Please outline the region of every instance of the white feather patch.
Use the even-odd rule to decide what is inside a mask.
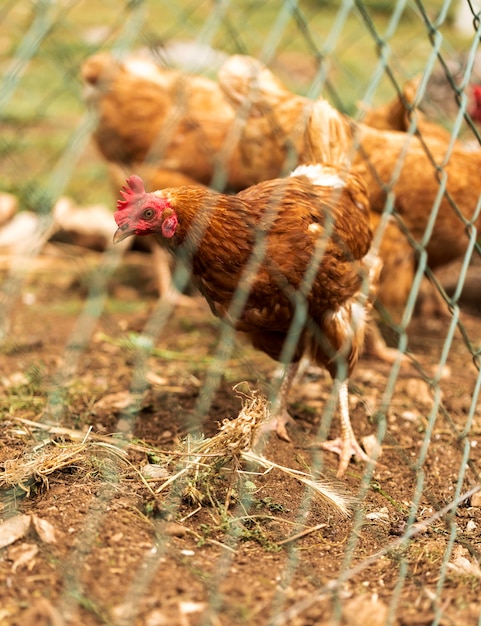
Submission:
[[[128,73],[143,79],[156,83],[165,88],[167,88],[172,81],[172,76],[171,72],[164,72],[152,61],[146,58],[136,57],[130,57],[124,61],[124,66]]]
[[[157,66],[153,62],[149,60],[137,57],[129,57],[124,63],[124,65],[128,71],[130,73],[143,78],[151,79],[155,78],[158,72]]]
[[[366,310],[362,303],[360,302],[355,297],[346,302],[346,304],[335,311],[331,311],[329,314],[331,322],[337,324],[344,337],[352,339],[359,330],[363,331],[366,321]]]
[[[332,171],[334,170],[329,167],[327,168],[321,164],[311,164],[307,165],[300,165],[292,172],[290,176],[305,176],[309,178],[314,185],[335,188],[341,188],[345,186],[345,181]]]

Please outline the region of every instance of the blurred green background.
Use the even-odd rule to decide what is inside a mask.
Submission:
[[[340,2],[316,0],[283,1],[265,0],[208,1],[190,0],[133,0],[129,2],[82,0],[4,0],[0,7],[0,190],[12,192],[20,198],[21,207],[40,211],[49,210],[52,200],[63,194],[70,195],[80,204],[113,203],[104,165],[89,140],[92,124],[83,101],[80,66],[88,56],[101,49],[116,50],[120,55],[142,47],[157,48],[176,40],[194,40],[227,53],[245,53],[261,58],[294,90],[303,94],[316,95],[321,92],[338,107],[354,116],[361,100],[378,104],[393,97],[395,90],[385,71],[387,65],[398,84],[433,65],[436,49],[448,59],[467,53],[473,38],[456,34],[453,24],[455,4],[441,1],[419,2]],[[435,26],[430,36],[426,19]],[[205,72],[215,76],[215,68],[205,68]]]

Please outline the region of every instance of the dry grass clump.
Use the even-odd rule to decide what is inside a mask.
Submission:
[[[128,455],[126,451],[113,444],[85,439],[82,443],[50,440],[16,458],[5,460],[0,475],[0,489],[19,488],[28,494],[33,484],[39,483],[48,488],[49,484],[49,476],[59,471],[69,468],[92,468],[92,459],[100,452],[105,455],[127,462]]]
[[[199,506],[211,497],[220,479],[224,480],[229,494],[235,482],[241,483],[261,471],[266,474],[273,470],[280,471],[309,487],[332,512],[349,517],[352,500],[344,491],[329,481],[316,479],[310,474],[274,463],[258,452],[253,451],[263,425],[269,418],[269,404],[263,396],[252,391],[245,395],[235,388],[243,400],[243,407],[235,419],[223,421],[218,433],[212,437],[197,439],[188,436],[177,449],[167,451],[94,434],[90,431],[86,434],[66,429],[20,419],[30,430],[34,428],[46,430],[52,435],[61,436],[63,441],[51,439],[20,456],[6,461],[0,474],[0,489],[20,489],[28,493],[33,484],[40,483],[48,488],[49,475],[67,468],[83,468],[88,472],[92,470],[94,460],[100,456],[121,461],[133,469],[156,500],[171,487],[185,499]],[[129,449],[157,458],[158,463],[138,470],[129,460]],[[151,482],[161,482],[154,490],[151,486]],[[65,441],[66,437],[75,441]]]
[[[247,465],[263,468],[265,474],[276,469],[306,485],[334,512],[346,517],[350,515],[352,500],[341,487],[334,487],[331,481],[316,479],[310,474],[274,463],[260,453],[253,451],[263,425],[269,418],[269,404],[265,398],[252,390],[247,394],[240,394],[237,385],[236,390],[243,399],[243,406],[237,417],[232,420],[224,420],[218,433],[210,438],[197,441],[187,438],[183,450],[172,452],[172,457],[178,456],[180,469],[166,480],[156,491],[160,492],[173,483],[182,479],[185,483],[184,496],[201,505],[209,485],[220,472],[225,472],[236,478],[246,473],[243,468]]]

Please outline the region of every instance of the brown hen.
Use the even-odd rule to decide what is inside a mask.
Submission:
[[[139,177],[131,176],[123,190],[115,217],[118,227],[114,241],[120,241],[131,235],[153,235],[159,244],[190,265],[193,279],[216,315],[239,331],[246,333],[253,345],[278,361],[290,363],[277,405],[277,414],[269,425],[286,437],[287,409],[287,394],[300,359],[307,352],[315,363],[327,368],[337,389],[341,419],[341,437],[333,442],[325,442],[324,447],[340,454],[339,477],[344,473],[352,455],[368,459],[356,440],[350,422],[348,404],[348,381],[362,348],[367,310],[370,306],[366,285],[369,279],[374,287],[380,267],[377,258],[368,256],[372,238],[366,185],[358,175],[346,173],[342,150],[327,141],[326,156],[331,156],[330,164],[301,165],[288,178],[269,180],[231,196],[196,187],[169,188],[147,194]],[[344,139],[344,129],[338,125],[336,139]],[[331,113],[326,102],[323,112],[326,119]],[[335,115],[330,131],[335,131],[338,121]],[[294,338],[293,346],[286,340]]]
[[[153,189],[199,183],[212,186],[217,189],[237,191],[256,183],[277,176],[282,168],[283,155],[276,151],[271,154],[265,152],[262,138],[264,133],[270,134],[270,121],[265,118],[259,119],[252,131],[236,120],[236,112],[228,101],[217,83],[207,78],[160,66],[148,58],[132,56],[123,61],[116,60],[110,53],[101,52],[87,59],[82,66],[82,77],[87,87],[85,97],[98,119],[93,136],[98,149],[107,162],[119,165],[128,173],[139,172]]]
[[[422,78],[417,76],[404,84],[401,92],[392,101],[373,109],[367,109],[362,117],[362,122],[368,126],[381,130],[390,130],[408,132],[412,126],[414,132],[424,139],[433,139],[447,142],[451,141],[451,133],[441,125],[430,120],[415,103],[418,89]]]

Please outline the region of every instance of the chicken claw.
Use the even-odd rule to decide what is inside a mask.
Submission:
[[[282,381],[279,390],[277,401],[274,405],[273,413],[270,419],[265,422],[261,427],[260,432],[260,436],[270,432],[275,432],[279,438],[290,443],[291,440],[287,432],[287,423],[295,424],[294,420],[287,410],[287,401],[290,389],[298,371],[299,367],[299,362],[293,362],[288,365],[284,372]]]
[[[264,434],[271,432],[275,432],[279,438],[288,442],[292,442],[287,432],[287,428],[286,427],[288,423],[295,423],[294,420],[286,410],[282,412],[277,414],[272,417],[261,426],[260,431],[261,436]]]
[[[341,382],[336,380],[334,385],[339,385],[338,397],[339,401],[341,428],[341,435],[337,439],[324,442],[320,445],[321,448],[338,454],[340,458],[337,475],[338,479],[342,477],[347,469],[352,455],[364,461],[370,463],[376,462],[369,457],[359,444],[356,439],[349,417],[348,394],[348,381],[345,380]]]
[[[353,456],[365,462],[374,462],[363,450],[355,438],[349,439],[344,439],[341,437],[336,438],[338,439],[326,441],[321,444],[322,449],[337,454],[340,458],[337,474],[337,478],[341,478],[344,474],[348,467],[350,460]]]

